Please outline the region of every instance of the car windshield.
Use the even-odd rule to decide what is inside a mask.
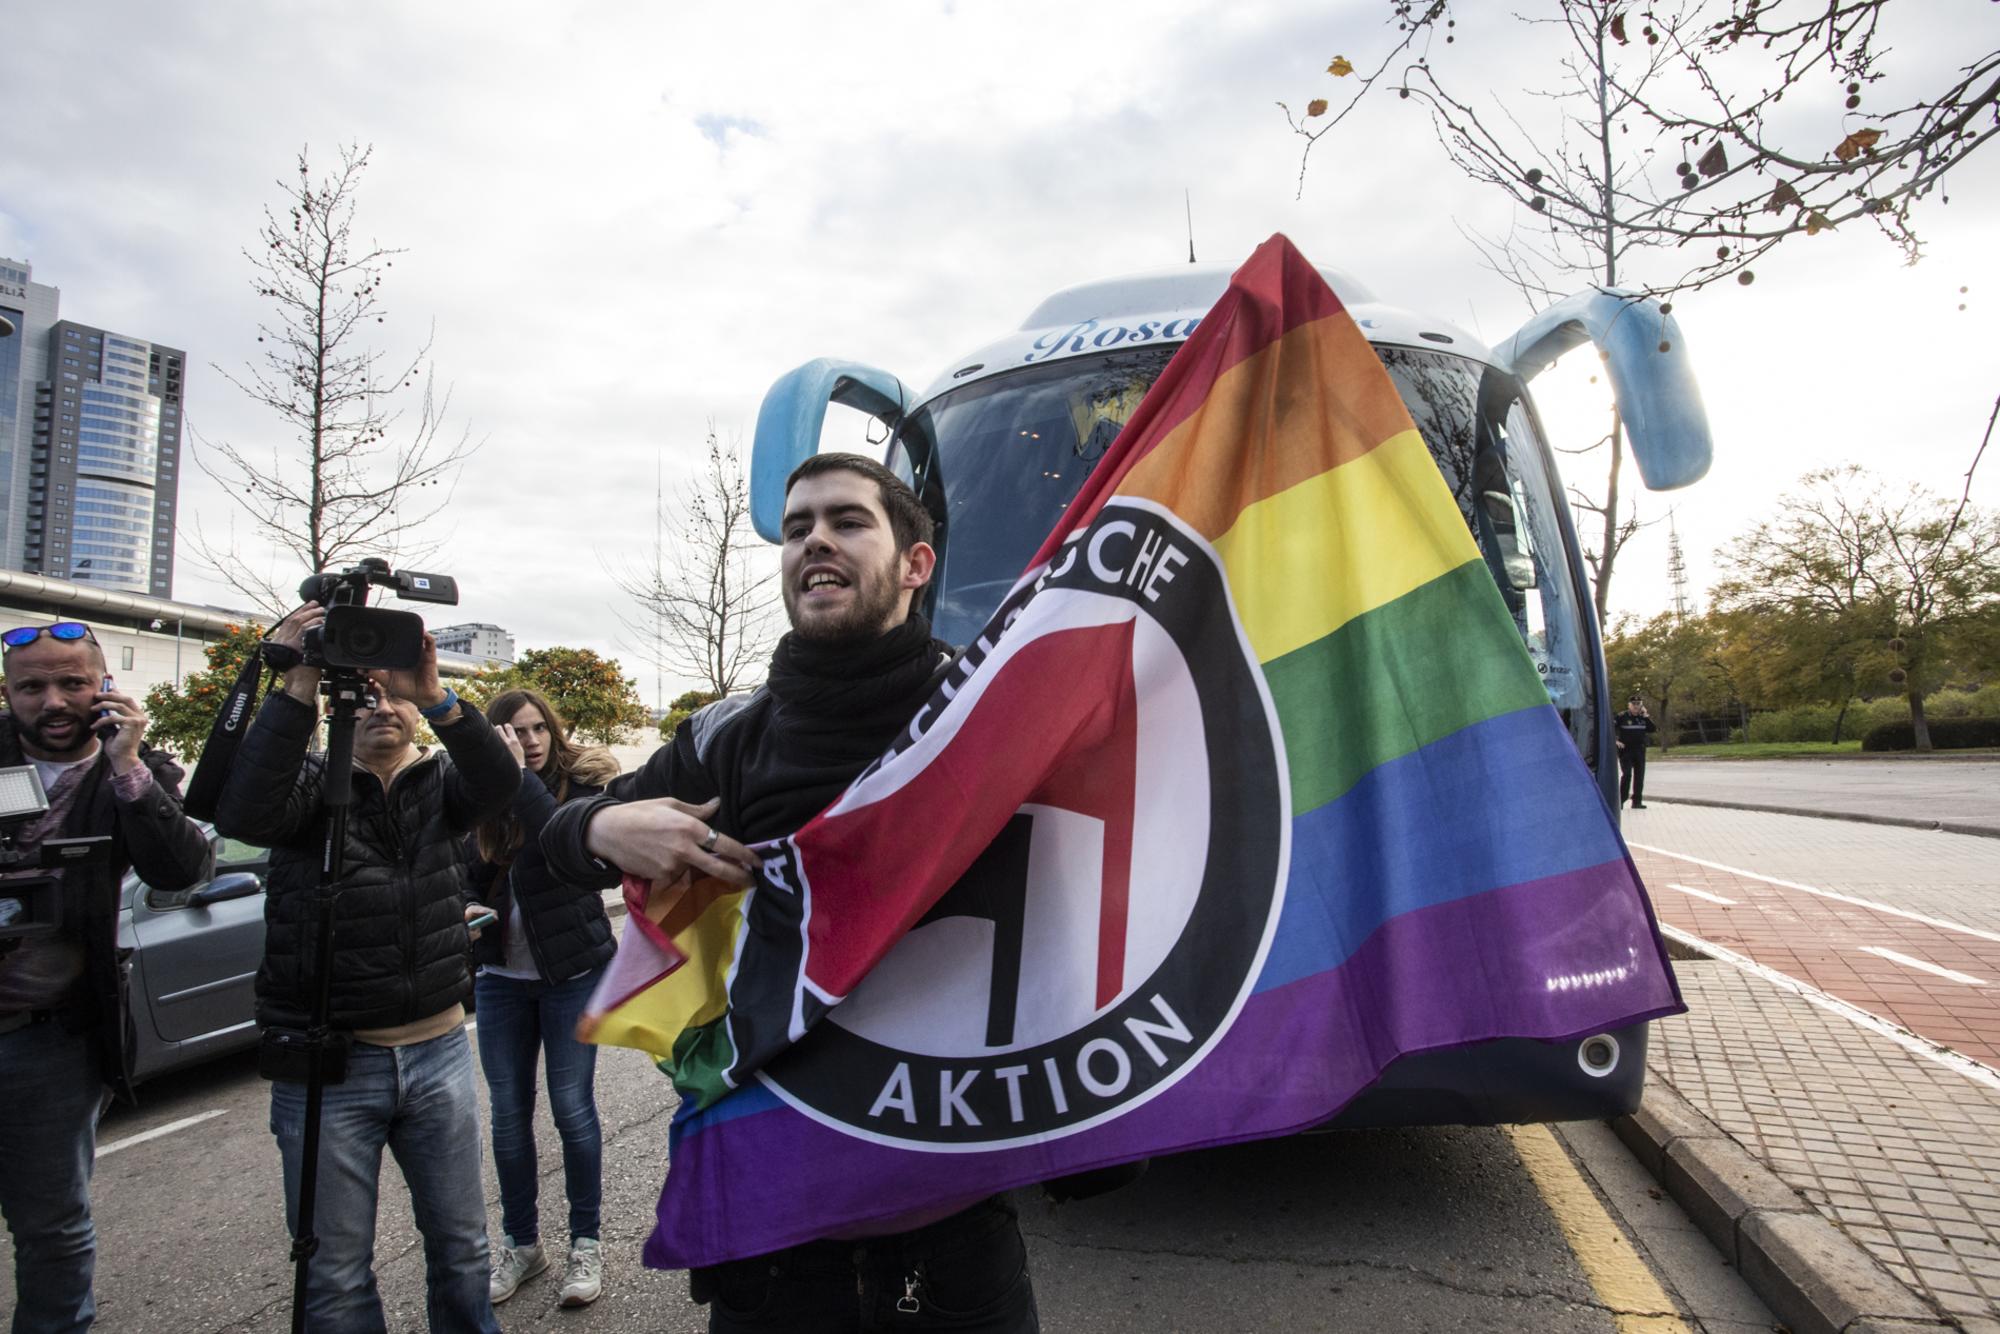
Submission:
[[[891,446],[889,464],[944,514],[938,537],[941,554],[932,615],[937,634],[953,643],[970,643],[1025,567],[1172,356],[1173,347],[1147,348],[1040,364],[950,391],[909,416]],[[1554,703],[1563,712],[1583,752],[1589,755],[1593,705],[1578,591],[1563,539],[1555,471],[1519,382],[1472,359],[1439,351],[1384,346],[1376,349],[1403,397],[1491,570]]]

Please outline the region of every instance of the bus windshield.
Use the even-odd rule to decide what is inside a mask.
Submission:
[[[900,428],[890,450],[890,466],[944,508],[933,622],[937,635],[956,644],[970,643],[1030,560],[1173,354],[1173,347],[1152,347],[1039,364],[950,391],[919,408]],[[1383,346],[1377,347],[1482,552],[1549,693],[1585,756],[1593,754],[1593,700],[1578,586],[1564,542],[1555,472],[1519,382],[1469,358],[1439,351]],[[926,476],[914,476],[912,460],[922,461]]]

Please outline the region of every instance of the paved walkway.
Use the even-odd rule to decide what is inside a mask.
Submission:
[[[1975,1330],[2000,1331],[2000,879],[2000,845],[1995,840],[1820,819],[1665,805],[1626,814],[1627,835],[1668,937],[1709,956],[1675,965],[1691,1013],[1656,1025],[1649,1060],[1653,1080],[1676,1093],[1781,1184],[1777,1206],[1802,1200],[1856,1246],[1861,1268],[1877,1266],[1915,1296],[1909,1314]],[[1898,1327],[1833,1322],[1820,1328]]]

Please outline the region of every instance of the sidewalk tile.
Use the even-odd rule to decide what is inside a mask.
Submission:
[[[1676,966],[1691,1013],[1655,1024],[1649,1064],[1654,1077],[1666,1081],[1903,1282],[1966,1327],[2000,1317],[2000,1094],[1724,963],[1696,962]]]

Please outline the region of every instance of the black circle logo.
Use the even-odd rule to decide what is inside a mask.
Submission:
[[[1088,738],[1069,738],[1057,765],[970,869],[849,996],[758,1076],[790,1106],[842,1132],[920,1150],[984,1150],[1083,1130],[1149,1100],[1184,1075],[1225,1031],[1255,983],[1282,900],[1290,806],[1275,712],[1213,549],[1166,511],[1141,501],[1115,500],[1067,544],[1041,581],[1016,593],[993,620],[1010,627],[972,673],[1034,672],[1033,690],[1063,691],[1069,675],[1048,663],[1114,664],[1127,689]],[[1014,730],[1022,747],[1043,744],[1029,715]]]

